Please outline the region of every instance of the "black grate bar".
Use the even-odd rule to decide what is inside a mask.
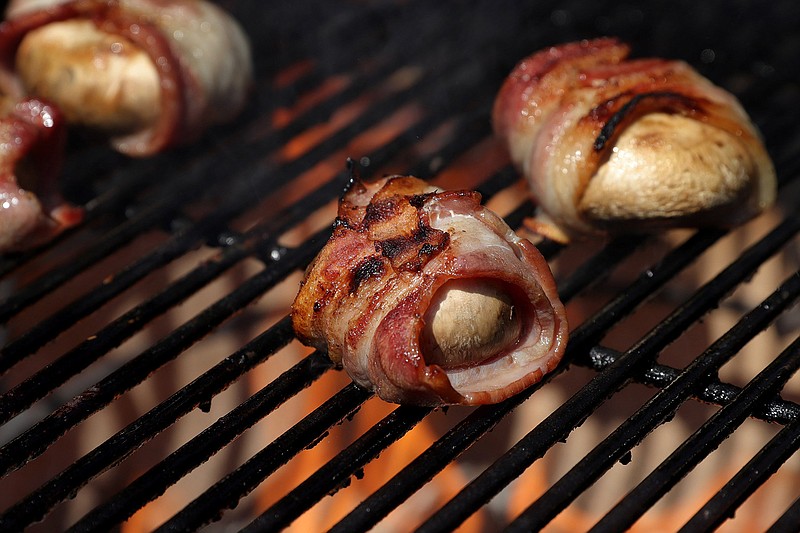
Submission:
[[[768,422],[774,422],[785,425],[790,424],[800,417],[800,407],[797,403],[780,398],[776,398],[759,407],[752,413],[752,417]],[[721,406],[731,402],[741,391],[741,387],[723,382],[715,378],[710,380],[704,388],[696,393],[695,398],[700,401]],[[653,364],[645,372],[633,376],[634,380],[642,384],[663,389],[680,376],[682,370],[659,364]],[[621,354],[616,350],[601,346],[593,347],[590,354],[591,363],[590,368],[600,371],[614,362]],[[575,363],[583,365],[585,361],[575,361]]]
[[[571,430],[575,428],[628,380],[651,358],[712,307],[731,289],[748,277],[766,258],[764,254],[771,255],[798,229],[784,223],[754,246],[693,295],[687,302],[654,328],[634,346],[568,400],[467,486],[437,513],[421,526],[420,531],[449,531],[456,527],[490,499],[560,440],[566,439]],[[621,313],[615,312],[619,302],[636,293],[642,285],[665,283],[668,279],[661,279],[669,271],[688,264],[722,235],[720,231],[700,231],[661,261],[658,268],[646,270],[637,281],[596,315],[579,326],[572,334],[567,356],[571,360],[575,351],[588,350],[584,343],[597,341],[599,325],[609,320],[619,321]],[[687,258],[686,253],[696,248],[695,252]]]
[[[71,532],[96,531],[108,531],[115,525],[129,518],[139,509],[165,492],[169,487],[210,458],[250,427],[324,374],[334,365],[327,356],[319,352],[315,352],[302,360],[167,457],[140,476],[107,502],[97,507],[70,528]],[[257,346],[248,346],[249,350],[264,350]]]
[[[21,529],[42,518],[46,512],[112,465],[119,462],[176,420],[200,405],[208,402],[231,383],[291,341],[293,337],[290,321],[287,317],[198,378],[109,439],[90,453],[79,459],[44,485],[0,515],[0,526],[4,531]]]
[[[238,468],[216,483],[156,530],[161,533],[193,531],[212,521],[218,520],[226,509],[235,507],[241,498],[248,494],[270,475],[304,449],[308,448],[319,442],[330,428],[356,412],[365,401],[371,397],[372,393],[351,383],[344,388]]]
[[[364,465],[415,425],[415,415],[401,418],[402,424],[399,428],[392,425],[392,432],[388,431],[387,427],[374,428],[316,472],[303,483],[266,511],[247,528],[255,530],[272,530],[285,527],[307,510],[319,499],[333,490],[351,475],[356,475]],[[639,238],[614,242],[587,263],[587,267],[576,272],[570,285],[573,290],[584,288],[601,279],[597,273],[609,270],[615,263],[631,253],[639,242]],[[472,442],[496,424],[497,420],[486,419],[487,424],[479,429]],[[386,485],[393,491],[397,491],[397,478]],[[430,463],[445,466],[449,461],[435,460]],[[369,515],[374,519],[376,509],[370,507]],[[416,466],[411,466],[404,471],[417,471]],[[420,458],[420,463],[430,462],[425,459]],[[454,451],[453,446],[447,446],[447,450]],[[463,439],[463,432],[455,431]],[[387,419],[386,424],[397,424]]]
[[[201,312],[189,321],[177,328],[169,335],[57,410],[0,449],[0,476],[17,469],[41,453],[67,431],[113,401],[116,397],[146,379],[148,375],[175,358],[181,352],[196,342],[236,312],[250,303],[272,287],[289,272],[297,269],[299,264],[306,264],[316,252],[315,248],[307,247],[289,252],[271,269],[264,270],[249,279],[230,293]]]
[[[741,394],[729,404],[720,409],[622,500],[592,528],[593,532],[607,531],[612,532],[625,530],[662,496],[678,483],[687,473],[712,452],[746,420],[755,406],[779,390],[785,383],[800,367],[800,336],[788,347],[744,388]]]
[[[257,175],[263,175],[262,162],[264,152],[280,147],[301,126],[323,123],[334,108],[321,105],[307,111],[282,129],[267,137],[267,147],[262,139],[259,143],[237,143],[231,148],[235,153],[219,159],[217,152],[208,156],[191,173],[167,180],[167,190],[159,190],[156,197],[147,199],[141,203],[147,206],[131,221],[120,226],[99,244],[82,253],[16,293],[0,306],[0,323],[49,293],[57,287],[127,243],[137,235],[165,221],[188,200],[206,190],[218,176],[228,174],[231,160],[236,161],[233,167],[242,168],[247,160],[259,167]],[[230,214],[239,214],[245,205],[241,201],[250,202],[258,199],[261,191],[267,192],[274,188],[276,183],[285,183],[296,171],[298,164],[303,169],[312,166],[358,133],[367,129],[411,99],[422,89],[432,93],[434,84],[426,84],[428,76],[442,76],[456,87],[465,87],[455,93],[447,93],[448,97],[454,98],[452,105],[456,105],[470,94],[465,88],[470,86],[452,69],[474,76],[475,66],[464,69],[454,59],[446,70],[439,72],[427,64],[428,74],[417,81],[415,90],[404,91],[385,102],[373,105],[368,113],[369,117],[366,121],[361,117],[298,160],[288,165],[283,175],[258,187],[259,194],[254,194],[254,184],[261,180],[251,175],[225,181],[228,185],[232,182],[249,186],[229,210]],[[161,169],[171,167],[162,162],[149,162],[150,172],[134,166],[133,176],[161,174]],[[357,91],[372,88],[368,77],[363,85],[353,85]],[[341,105],[345,104],[334,95],[334,103]],[[346,91],[346,97],[354,98],[353,91]],[[251,156],[243,159],[242,150]],[[198,172],[202,177],[202,182],[198,182]],[[430,107],[437,109],[435,100]]]
[[[212,260],[203,263],[186,275],[172,284],[168,289],[120,316],[89,339],[84,341],[35,374],[4,394],[0,398],[0,424],[5,423],[38,400],[44,397],[99,359],[143,327],[151,320],[190,296],[238,262],[245,254],[244,247],[229,247]]]
[[[241,532],[254,533],[260,531],[276,531],[287,527],[304,512],[313,506],[319,500],[337,489],[348,485],[351,475],[357,476],[365,464],[374,459],[377,455],[412,429],[433,410],[428,407],[401,406],[374,425],[360,438],[327,463],[319,468],[307,479],[246,526]]]
[[[167,309],[209,282],[245,255],[251,247],[227,247],[221,258],[203,264],[163,293],[127,313],[99,332],[89,341],[85,341],[39,373],[0,397],[0,423],[4,423],[96,360],[108,350],[117,345]],[[272,232],[278,233],[298,223],[309,211],[330,201],[342,188],[339,181],[334,180],[296,203],[274,218],[247,233],[257,235],[267,232],[267,228],[279,220],[281,225]],[[381,153],[373,153],[370,157],[377,168],[386,159],[385,155],[431,130],[439,123],[435,120],[427,119],[413,127],[401,136],[382,147]],[[482,135],[477,126],[486,116],[480,115],[463,124],[461,129],[464,133],[446,147],[443,155],[453,157],[481,139]],[[16,342],[6,347],[2,361],[9,366],[23,357],[15,351]],[[489,180],[487,198],[510,179],[511,171],[501,174],[500,180]],[[213,227],[217,222],[206,222],[206,226]],[[73,307],[67,307],[64,311],[74,312]],[[189,229],[192,237],[199,232]],[[39,335],[31,338],[40,339],[48,335]]]
[[[99,262],[129,243],[137,236],[164,223],[177,211],[184,207],[187,202],[204,189],[203,185],[197,182],[197,177],[192,173],[182,174],[171,176],[155,198],[149,198],[145,207],[135,213],[134,217],[105,234],[91,246],[70,257],[28,285],[22,288],[0,305],[0,322],[5,322],[23,309],[31,305],[83,271]],[[214,179],[210,174],[207,179]]]
[[[776,472],[780,466],[800,448],[800,420],[796,420],[777,434],[717,493],[681,528],[680,532],[685,533],[714,530],[727,519],[732,517],[738,507]]]
[[[797,498],[787,510],[767,531],[767,533],[795,533],[797,529],[797,524],[800,523],[800,498]]]
[[[392,510],[407,499],[494,426],[505,416],[566,367],[563,363],[557,370],[545,376],[543,380],[528,390],[496,406],[488,406],[479,408],[440,439],[364,501],[332,528],[332,531],[342,532],[368,529],[374,526]],[[611,269],[628,256],[642,243],[644,237],[624,237],[613,241],[571,274],[569,278],[559,283],[559,293],[562,300],[566,303],[576,294],[598,283],[607,276]]]
[[[77,321],[93,312],[153,271],[164,266],[197,246],[202,236],[202,228],[192,228],[178,234],[165,245],[144,256],[114,275],[112,281],[106,280],[86,291],[84,296],[77,300],[70,302],[54,314],[42,320],[24,334],[8,344],[3,348],[0,360],[0,375],[74,325]],[[3,405],[0,412],[5,410]]]
[[[710,374],[716,371],[739,352],[751,339],[765,328],[800,296],[800,276],[794,274],[760,305],[755,308],[691,363],[679,377],[657,393],[574,466],[546,492],[509,525],[507,531],[531,531],[541,529],[553,519],[627,453],[659,425],[671,419],[682,403],[692,396]]]
[[[439,473],[452,461],[498,424],[503,417],[511,412],[551,379],[549,375],[522,393],[512,397],[494,407],[481,406],[435,442],[431,446],[356,507],[339,522],[331,528],[330,533],[348,533],[354,531],[366,531],[370,529]]]

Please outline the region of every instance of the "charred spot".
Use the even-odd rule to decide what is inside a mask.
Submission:
[[[326,287],[322,287],[322,293],[318,299],[313,302],[312,309],[314,313],[318,313],[324,309],[328,305],[335,295],[335,291],[330,288]]]
[[[367,205],[363,223],[366,227],[375,222],[385,221],[395,215],[398,211],[399,206],[395,198],[389,198],[384,200],[373,202]]]
[[[414,240],[419,243],[425,243],[429,241],[434,239],[438,233],[443,233],[420,221],[420,222],[413,236]]]
[[[418,271],[436,254],[448,245],[450,235],[446,232],[432,228],[421,221],[410,235],[402,235],[376,242],[375,249],[384,257],[388,259],[395,271]]]
[[[426,243],[420,248],[419,255],[421,256],[425,256],[430,255],[436,251],[436,247],[428,243]]]
[[[449,234],[433,228],[421,222],[420,223],[414,233],[410,237],[401,236],[381,241],[376,244],[376,248],[385,257],[391,260],[412,251],[417,255],[429,255],[440,249],[449,242]]]
[[[388,239],[380,242],[376,247],[381,252],[383,256],[391,260],[408,250],[413,244],[407,237],[398,237],[396,238]]]
[[[409,202],[412,206],[418,209],[424,206],[425,203],[432,193],[427,193],[421,194],[414,195],[410,197]]]
[[[370,256],[362,261],[351,270],[351,280],[349,290],[350,294],[355,293],[363,282],[370,278],[383,276],[385,272],[385,267],[382,259],[377,256]]]
[[[598,136],[594,141],[593,148],[596,152],[602,151],[610,140],[614,137],[620,125],[630,118],[634,117],[638,111],[642,111],[642,106],[647,111],[659,111],[671,113],[684,113],[698,111],[700,107],[695,99],[682,94],[668,91],[660,91],[637,94],[619,108],[618,102],[630,93],[623,93],[598,105],[588,115],[591,120],[604,124]]]

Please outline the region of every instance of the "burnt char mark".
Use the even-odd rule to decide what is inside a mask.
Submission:
[[[637,94],[615,111],[617,102],[630,93],[624,93],[602,103],[594,108],[589,114],[592,120],[604,124],[598,136],[594,141],[593,148],[596,152],[602,151],[617,132],[617,128],[627,119],[632,117],[634,111],[644,103],[653,104],[653,109],[671,113],[692,112],[700,109],[699,103],[693,98],[679,93],[668,91],[660,91]]]
[[[417,228],[412,237],[416,243],[425,243],[434,238],[438,231],[430,226],[425,224],[421,220]]]
[[[385,257],[391,261],[393,266],[396,270],[419,271],[433,256],[446,247],[449,242],[449,234],[431,227],[420,222],[415,232],[409,236],[401,236],[381,241],[376,244],[376,249]]]
[[[386,271],[383,261],[379,256],[370,256],[363,260],[351,270],[351,279],[349,289],[350,294],[355,293],[363,282],[370,278],[383,276]]]
[[[410,205],[418,209],[422,208],[427,200],[434,194],[432,193],[427,193],[421,194],[411,196],[409,200]]]
[[[420,249],[419,254],[421,256],[429,256],[435,252],[438,248],[429,243],[424,243]]]
[[[365,215],[363,221],[363,226],[368,227],[372,224],[387,220],[396,215],[401,207],[396,198],[387,198],[387,199],[375,202],[376,201],[371,202],[367,205]]]
[[[414,243],[409,239],[403,236],[385,240],[379,242],[376,247],[383,256],[391,260],[405,252]]]
[[[335,291],[329,288],[322,287],[320,298],[313,302],[312,309],[314,313],[320,313],[330,302],[335,296]]]

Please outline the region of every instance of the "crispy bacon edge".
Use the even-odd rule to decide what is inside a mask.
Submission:
[[[342,198],[331,238],[309,267],[291,311],[294,328],[301,342],[327,351],[333,361],[343,366],[353,380],[390,402],[430,405],[454,404],[475,405],[499,402],[541,380],[542,376],[555,368],[561,359],[568,339],[568,327],[564,308],[558,297],[555,281],[547,263],[532,243],[516,237],[500,218],[480,204],[480,194],[470,191],[440,191],[413,177],[391,176],[374,183],[355,182]],[[516,285],[521,298],[526,299],[528,320],[522,340],[536,328],[541,344],[531,343],[541,353],[531,354],[524,373],[490,389],[461,393],[454,387],[448,370],[425,362],[419,340],[424,324],[422,317],[437,289],[450,279],[462,277],[492,278]],[[516,256],[515,272],[506,272],[479,253],[470,259],[451,255],[452,234],[430,226],[431,207],[434,203],[444,210],[459,210],[481,220],[490,232],[515,240],[509,245]]]

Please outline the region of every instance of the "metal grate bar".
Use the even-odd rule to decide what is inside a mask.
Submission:
[[[193,171],[170,177],[161,190],[152,197],[148,197],[144,203],[145,207],[135,213],[131,219],[109,231],[105,234],[90,247],[82,250],[59,264],[30,284],[22,288],[0,305],[0,322],[4,322],[25,308],[29,306],[90,267],[99,262],[129,243],[137,236],[166,222],[170,216],[184,207],[186,203],[205,189],[203,181]],[[126,174],[136,175],[143,170],[137,166],[121,171]],[[154,164],[148,174],[160,175],[162,171]],[[204,176],[209,181],[216,178],[212,173]]]
[[[798,498],[790,507],[767,531],[767,533],[792,533],[796,531],[797,525],[800,521],[800,498]]]
[[[250,427],[321,376],[334,365],[329,358],[320,352],[315,352],[302,360],[244,402],[140,476],[107,502],[97,507],[73,526],[69,531],[107,531],[117,524],[129,518],[140,508],[160,495],[173,484],[206,461]],[[248,345],[247,350],[265,351],[262,347]]]
[[[800,448],[800,420],[796,420],[791,424],[784,428],[774,437],[716,494],[681,528],[680,533],[688,533],[694,531],[710,531],[715,529],[735,513],[736,508],[738,507],[777,471],[780,466]]]
[[[173,284],[165,291],[122,315],[89,339],[81,343],[35,374],[7,392],[0,397],[0,424],[4,423],[32,405],[36,401],[43,398],[103,356],[143,327],[151,320],[194,293],[245,257],[245,247],[233,247],[225,250],[213,260],[202,264]]]
[[[752,417],[768,422],[774,422],[786,425],[791,423],[800,417],[800,405],[791,401],[776,398],[759,407],[752,413]],[[741,391],[741,387],[727,383],[722,383],[715,377],[700,391],[696,392],[695,398],[700,401],[721,406],[731,402]],[[633,379],[639,383],[659,388],[666,387],[680,376],[682,370],[659,364],[654,364],[642,373],[634,375]],[[621,354],[615,350],[601,346],[593,347],[589,356],[592,370],[600,371],[614,363]],[[586,361],[576,360],[574,363],[584,365]]]
[[[273,269],[267,269],[255,275],[224,297],[178,328],[170,335],[129,362],[48,416],[24,433],[0,448],[0,476],[17,469],[41,453],[68,430],[111,402],[119,395],[142,381],[151,373],[165,364],[217,326],[238,310],[250,303],[283,278],[287,272],[294,271],[300,263],[308,262],[316,251],[309,247],[289,254]]]
[[[626,382],[646,362],[718,302],[729,290],[749,276],[766,258],[764,254],[771,255],[799,229],[784,223],[768,237],[752,247],[735,262],[697,292],[693,297],[654,328],[633,347],[548,417],[466,487],[437,513],[421,526],[420,531],[443,531],[453,529],[485,503],[557,442],[563,439],[601,404]],[[635,292],[632,287],[645,284],[643,280],[655,281],[665,273],[659,267],[644,272],[638,281],[599,313],[579,326],[572,335],[567,358],[572,359],[573,350],[579,350],[587,339],[598,335],[593,331],[611,315],[620,318],[613,310],[618,301]],[[686,265],[703,250],[717,240],[722,233],[701,231],[661,261],[661,265],[676,268],[682,263]],[[695,247],[699,248],[695,254],[687,258],[683,253]]]
[[[672,418],[682,403],[692,396],[708,375],[717,370],[738,353],[741,348],[775,319],[800,296],[800,276],[794,274],[766,300],[747,315],[701,355],[694,360],[680,376],[656,394],[573,467],[541,497],[524,511],[509,527],[507,531],[529,531],[541,529],[634,447],[659,425]]]
[[[267,477],[304,449],[312,446],[321,439],[329,428],[355,413],[365,401],[371,397],[371,393],[351,383],[234,471],[215,484],[155,531],[162,533],[191,531],[220,518],[225,509],[233,508],[241,498],[248,494]]]
[[[6,345],[3,349],[0,361],[0,374],[6,372],[13,366],[49,342],[83,318],[127,289],[153,271],[164,266],[197,246],[202,234],[202,228],[193,228],[188,231],[182,232],[168,243],[145,256],[116,274],[111,281],[105,280],[89,290],[78,300],[71,302],[54,314],[42,320],[23,335]]]
[[[282,498],[274,505],[265,511],[241,531],[252,533],[259,531],[275,531],[288,527],[294,520],[311,507],[320,499],[340,487],[349,484],[350,475],[357,475],[364,465],[369,462],[412,429],[426,416],[431,412],[432,408],[408,406],[401,406],[371,428],[359,439],[327,463],[319,468],[306,480]]]
[[[103,444],[71,465],[57,476],[0,515],[0,526],[7,530],[21,529],[43,517],[46,512],[110,466],[122,460],[156,434],[184,415],[209,400],[246,372],[265,360],[281,347],[293,339],[290,320],[284,319],[237,352],[225,359],[164,402],[109,439]]]
[[[606,531],[611,532],[625,530],[656,501],[681,480],[688,472],[708,455],[740,425],[746,420],[754,407],[772,394],[776,393],[800,367],[800,336],[747,385],[736,399],[719,410],[688,439],[681,444],[677,449],[592,528],[593,532]]]

